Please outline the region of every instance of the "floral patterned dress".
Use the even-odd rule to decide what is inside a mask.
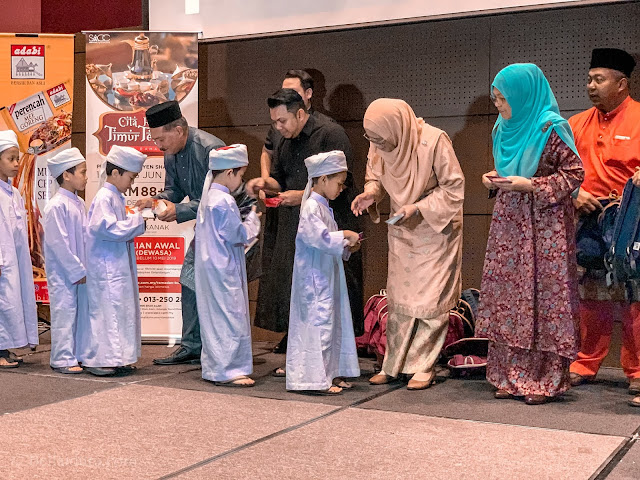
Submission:
[[[569,366],[579,350],[579,319],[575,246],[574,210],[570,195],[580,185],[584,175],[581,160],[553,131],[541,156],[538,169],[532,180],[534,189],[532,193],[512,192],[499,190],[492,218],[482,278],[480,306],[476,335],[490,339],[486,379],[496,387],[516,396],[533,395],[557,396],[570,388]]]

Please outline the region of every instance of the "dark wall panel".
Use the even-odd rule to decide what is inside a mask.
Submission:
[[[429,123],[446,131],[451,138],[466,177],[463,275],[464,287],[479,286],[493,204],[481,183],[480,175],[492,168],[491,129],[497,116],[488,96],[491,81],[499,69],[513,62],[536,62],[547,75],[563,113],[567,117],[590,106],[585,90],[587,72],[591,49],[600,46],[618,46],[637,56],[640,52],[640,3],[632,2],[614,5],[596,5],[460,19],[433,21],[413,24],[215,43],[202,43],[201,48],[200,125],[229,143],[244,142],[249,146],[251,165],[248,176],[258,175],[260,150],[269,121],[265,98],[280,86],[284,72],[291,68],[314,69],[317,83],[314,93],[314,107],[334,117],[343,125],[352,143],[356,159],[354,174],[361,188],[363,183],[368,143],[363,139],[362,118],[368,103],[381,96],[403,98]],[[365,265],[365,294],[369,296],[384,286],[386,280],[387,244],[385,223],[375,225],[367,221],[365,228],[367,239],[363,246]],[[637,72],[632,79],[632,94],[640,99],[640,77]],[[382,208],[383,213],[389,214],[388,201]]]

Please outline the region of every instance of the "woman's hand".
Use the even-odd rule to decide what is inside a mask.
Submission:
[[[493,184],[502,190],[513,191],[528,193],[533,192],[534,188],[531,179],[519,176],[508,176],[507,179],[511,180],[511,183],[505,183]]]
[[[497,172],[494,170],[484,174],[482,177],[482,182],[485,187],[490,190],[494,190],[498,187],[488,178],[486,177],[491,176],[497,176]]]
[[[365,191],[357,196],[353,201],[351,205],[351,209],[355,216],[359,216],[371,206],[375,201],[373,193]]]
[[[394,211],[394,216],[404,214],[403,218],[399,219],[396,225],[404,223],[408,219],[415,215],[419,211],[418,207],[414,204],[408,204],[410,205],[405,205],[399,209],[395,213]]]

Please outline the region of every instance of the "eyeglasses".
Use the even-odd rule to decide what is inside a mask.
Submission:
[[[382,145],[386,142],[385,141],[384,139],[376,139],[370,138],[366,133],[362,136],[368,141],[376,145]]]

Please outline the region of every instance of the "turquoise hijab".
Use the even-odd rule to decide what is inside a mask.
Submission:
[[[499,116],[492,130],[494,160],[497,173],[502,176],[521,176],[529,179],[536,173],[541,155],[552,131],[555,131],[571,150],[578,154],[571,129],[567,121],[560,115],[557,102],[548,82],[540,68],[534,64],[512,64],[501,70],[496,76],[492,84],[492,96],[494,87],[503,95],[511,108],[512,115],[510,119],[506,120]]]

